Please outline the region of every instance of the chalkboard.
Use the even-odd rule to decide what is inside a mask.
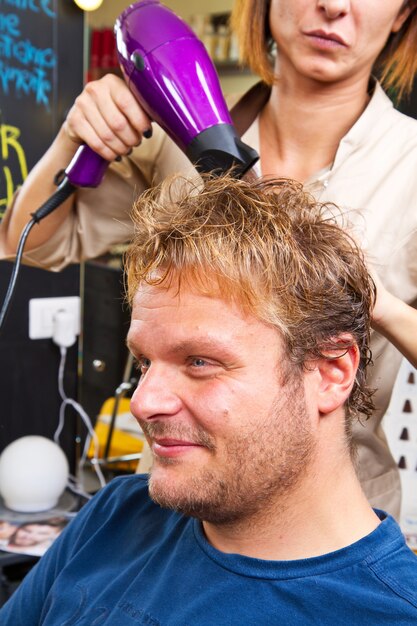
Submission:
[[[4,211],[13,193],[50,144],[62,123],[69,108],[83,87],[83,63],[84,23],[83,12],[70,0],[0,0],[0,214]],[[0,335],[0,452],[8,443],[21,436],[35,434],[51,437],[56,429],[61,401],[57,385],[59,352],[50,340],[30,340],[28,336],[28,300],[32,297],[51,297],[80,294],[79,266],[72,266],[58,274],[30,267],[22,266],[14,298],[5,324]],[[78,360],[77,345],[69,350],[65,376],[65,391],[71,397],[76,397],[78,384],[77,371]],[[75,466],[77,421],[70,415],[61,442],[73,470]],[[11,262],[0,261],[0,305],[3,301],[11,271]]]
[[[21,185],[27,174],[48,147],[59,128],[71,103],[82,88],[83,74],[83,12],[70,0],[0,0],[0,148],[1,162],[0,185],[0,219],[17,186]]]

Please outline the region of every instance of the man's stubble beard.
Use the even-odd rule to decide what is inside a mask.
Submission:
[[[149,491],[151,498],[161,506],[213,524],[230,524],[265,514],[279,503],[283,507],[287,498],[300,482],[314,453],[315,444],[310,427],[305,403],[304,390],[301,381],[291,381],[273,403],[269,416],[260,425],[254,417],[254,428],[246,434],[238,434],[228,442],[227,458],[222,460],[222,467],[214,469],[202,468],[191,475],[182,477],[175,481],[154,480],[150,471]],[[213,438],[202,430],[193,431],[192,441],[206,442],[208,453],[215,456],[216,450]],[[178,461],[170,459],[157,459],[159,465],[175,465]],[[154,424],[160,433],[165,433],[165,426]],[[166,429],[170,436],[175,436],[170,429]]]

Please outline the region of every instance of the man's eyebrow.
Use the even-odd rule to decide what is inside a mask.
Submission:
[[[173,354],[184,353],[201,353],[202,350],[212,350],[214,349],[223,353],[231,353],[230,348],[228,343],[218,339],[206,337],[202,338],[203,337],[194,337],[188,338],[175,344],[170,350]]]
[[[190,337],[178,342],[169,348],[169,352],[174,355],[183,354],[203,354],[201,352],[215,350],[223,356],[230,356],[230,358],[237,356],[234,352],[232,353],[228,342],[215,338],[195,336],[196,337]],[[126,341],[126,345],[131,352],[135,353],[138,351],[130,340],[128,335]]]

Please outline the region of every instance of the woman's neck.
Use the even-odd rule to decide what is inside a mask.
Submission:
[[[303,182],[324,167],[331,165],[335,157],[340,141],[360,116],[369,102],[369,96],[367,92],[368,80],[363,79],[342,84],[321,84],[308,80],[296,80],[282,79],[272,87],[271,97],[260,114],[260,150],[262,174],[266,176],[286,176]]]

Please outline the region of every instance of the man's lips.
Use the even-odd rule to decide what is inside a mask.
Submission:
[[[326,41],[330,44],[338,44],[347,47],[346,41],[339,35],[335,33],[328,33],[323,30],[319,29],[317,30],[308,31],[304,33],[308,37]]]
[[[202,444],[192,441],[169,438],[157,438],[152,441],[151,448],[155,455],[165,457],[172,457],[183,454],[197,448],[204,448]]]

